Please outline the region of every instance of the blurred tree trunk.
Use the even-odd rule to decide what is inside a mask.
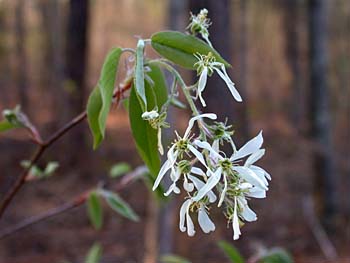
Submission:
[[[174,221],[176,210],[176,203],[174,198],[168,202],[161,205],[159,213],[159,255],[163,255],[172,253],[173,247]],[[186,0],[171,0],[169,4],[169,19],[168,23],[171,30],[176,30],[183,31],[186,26],[186,24],[188,17],[186,5]],[[163,140],[166,145],[171,142],[171,139],[174,133],[172,129],[163,129]],[[168,112],[167,120],[171,123],[176,123],[176,114],[174,114],[174,108],[171,107]],[[166,188],[172,183],[169,177],[165,177],[163,181]],[[168,75],[167,78],[168,83],[172,83],[172,77]],[[165,154],[163,158],[167,158]]]
[[[331,226],[336,210],[336,192],[335,185],[336,173],[334,163],[334,156],[332,152],[330,111],[329,102],[329,91],[327,65],[327,0],[309,0],[308,4],[309,20],[309,34],[310,78],[309,112],[310,132],[310,137],[314,139],[319,148],[315,152],[313,158],[313,164],[315,177],[315,192],[316,200],[321,218],[326,227]]]
[[[86,57],[88,45],[88,35],[89,13],[89,0],[70,0],[69,4],[68,27],[67,31],[66,54],[66,77],[69,82],[69,99],[71,111],[74,115],[79,113],[84,109],[85,105],[86,90],[85,89],[85,75],[87,67],[87,61]]]
[[[238,89],[241,95],[244,100],[242,105],[240,105],[239,114],[238,120],[241,133],[239,136],[245,141],[249,138],[249,126],[247,106],[247,102],[249,102],[248,98],[247,89],[247,80],[246,76],[247,70],[247,44],[248,46],[247,37],[247,7],[246,9],[247,4],[246,0],[240,0],[240,5],[239,28],[239,56],[239,82]]]
[[[65,70],[66,84],[66,88],[68,91],[68,95],[66,98],[69,104],[69,111],[70,118],[78,114],[85,109],[86,89],[85,77],[87,69],[88,30],[89,22],[89,0],[70,0],[69,5],[69,9],[66,42],[66,66]],[[84,147],[85,143],[85,132],[81,129],[77,129],[71,134],[70,144],[74,146]]]
[[[302,117],[304,113],[304,98],[302,90],[302,73],[300,69],[300,65],[299,60],[300,60],[299,51],[299,34],[298,30],[299,12],[299,8],[300,2],[297,0],[286,0],[285,2],[281,2],[284,13],[285,42],[286,43],[285,50],[287,61],[292,77],[290,88],[293,92],[292,100],[290,109],[292,110],[291,115],[292,121],[296,130],[300,131],[302,128]],[[297,107],[294,106],[299,102]]]
[[[17,70],[16,79],[19,98],[19,102],[23,110],[26,111],[28,110],[28,95],[27,90],[28,86],[27,71],[27,59],[25,47],[26,42],[25,13],[25,0],[17,0],[15,10],[15,21],[16,43],[16,60]]]
[[[217,74],[213,74],[212,77],[208,78],[207,87],[204,93],[205,99],[207,103],[206,112],[213,112],[217,113],[219,121],[224,121],[227,116],[229,123],[234,123],[236,128],[238,141],[243,141],[248,130],[248,124],[246,116],[246,93],[243,87],[237,85],[238,90],[243,97],[244,103],[239,103],[234,100],[224,82]],[[232,60],[232,37],[231,20],[232,8],[229,0],[214,1],[206,0],[189,0],[189,10],[196,15],[202,8],[206,8],[209,12],[208,16],[212,21],[212,25],[209,29],[210,35],[210,39],[214,47],[226,60],[232,64],[236,64]],[[245,54],[242,54],[242,65],[245,65],[244,58]],[[234,76],[231,69],[228,69],[228,73],[232,76]],[[233,82],[238,78],[232,77]],[[245,74],[243,70],[242,74]]]
[[[63,87],[64,73],[63,44],[62,37],[62,23],[61,25],[62,17],[60,7],[58,0],[50,0],[52,1],[41,0],[39,3],[42,15],[42,25],[44,29],[44,39],[45,43],[44,58],[43,78],[47,78],[44,81],[44,87],[48,88],[52,94],[53,108],[55,118],[53,128],[55,129],[66,121],[65,116],[66,103],[64,99],[64,91]]]

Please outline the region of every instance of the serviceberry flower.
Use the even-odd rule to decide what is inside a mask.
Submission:
[[[211,24],[210,20],[208,17],[207,19],[208,11],[206,8],[202,9],[198,15],[193,15],[191,12],[190,23],[187,28],[188,29],[190,29],[191,33],[195,35],[197,33],[201,34],[202,38],[212,47],[212,45],[209,39],[209,34],[208,29]]]
[[[199,54],[195,54],[195,57],[199,60],[194,65],[197,69],[197,75],[200,76],[198,81],[197,94],[204,108],[206,105],[205,101],[202,96],[202,92],[204,91],[207,81],[208,76],[210,76],[216,71],[219,76],[224,80],[232,95],[236,101],[240,102],[243,100],[235,87],[235,85],[231,80],[226,71],[224,64],[216,61],[216,59],[210,51],[207,55]]]
[[[228,184],[227,178],[230,177],[244,180],[253,186],[264,190],[268,190],[268,183],[264,176],[270,177],[266,171],[259,167],[252,165],[254,163],[262,157],[266,150],[260,148],[263,142],[262,131],[257,136],[249,141],[242,147],[238,150],[234,152],[230,158],[227,158],[216,151],[215,151],[209,143],[197,140],[193,143],[201,148],[208,150],[212,157],[212,161],[216,164],[217,167],[212,176],[208,180],[206,184],[198,193],[194,199],[195,201],[201,199],[206,193],[208,191],[214,188],[220,181],[222,177],[224,181],[224,188],[223,188],[218,206],[220,206],[224,200]],[[244,165],[238,165],[240,160],[250,154]]]
[[[192,142],[191,134],[191,130],[195,122],[203,118],[216,119],[216,114],[206,113],[207,114],[202,114],[194,117],[190,119],[188,126],[185,132],[183,137],[180,137],[177,133],[177,138],[173,144],[170,148],[167,154],[168,159],[165,162],[161,168],[153,186],[153,190],[155,190],[166,173],[171,169],[171,177],[178,180],[179,171],[177,162],[178,158],[182,159],[184,154],[193,154],[196,159],[205,166],[206,166],[205,160],[202,154],[195,147]],[[177,190],[175,187],[174,185],[174,189]]]

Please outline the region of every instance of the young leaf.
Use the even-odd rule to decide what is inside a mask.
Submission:
[[[2,121],[0,123],[0,132],[2,132],[15,128],[19,127],[15,125],[14,125],[6,120]]]
[[[126,163],[120,163],[113,166],[112,167],[110,171],[110,176],[113,178],[118,177],[130,171],[131,169],[130,165]]]
[[[239,252],[234,246],[229,243],[225,241],[219,241],[218,244],[219,247],[223,250],[226,255],[230,260],[233,263],[244,263],[244,259],[243,258]]]
[[[144,71],[144,42],[141,38],[138,42],[136,52],[136,63],[135,70],[134,85],[136,89],[136,93],[137,95],[140,99],[140,104],[143,111],[143,112],[147,110],[147,100],[145,91],[144,78],[145,80]]]
[[[158,174],[160,167],[160,159],[158,154],[157,135],[157,130],[152,128],[148,122],[148,121],[143,120],[141,116],[143,112],[136,94],[135,87],[132,87],[129,102],[129,116],[132,132],[138,152],[150,171],[151,177],[151,181],[153,182]],[[149,83],[145,81],[145,90],[148,104],[147,106],[147,110],[151,110],[156,107],[160,109],[167,99],[167,88],[163,74],[159,67],[152,64],[148,64],[151,70],[148,75],[154,83],[153,88]]]
[[[96,229],[100,229],[102,227],[103,219],[103,213],[102,208],[99,197],[98,196],[96,192],[91,192],[88,198],[87,206],[89,218],[91,222]]]
[[[58,168],[59,167],[59,163],[57,162],[49,162],[46,166],[45,170],[43,172],[45,176],[49,176],[53,174]]]
[[[176,64],[185,68],[191,69],[195,69],[194,64],[198,61],[193,55],[197,53],[204,55],[208,55],[209,52],[211,52],[218,62],[224,63],[227,68],[231,65],[222,58],[218,52],[203,41],[193,36],[184,34],[180,32],[174,31],[164,31],[153,34],[151,38],[151,45],[160,55]]]
[[[175,255],[174,255],[168,254],[170,255],[165,255],[161,256],[160,261],[163,263],[191,263],[190,261],[182,257]]]
[[[88,263],[99,263],[101,259],[102,253],[102,248],[100,244],[99,243],[95,243],[90,249],[85,259],[85,262]]]
[[[101,195],[105,200],[111,209],[112,209],[119,214],[133,221],[137,221],[140,219],[137,215],[128,204],[115,193],[110,191],[103,190],[101,191]]]
[[[107,56],[103,65],[101,72],[99,81],[97,85],[91,94],[88,101],[87,108],[87,112],[89,125],[93,135],[94,141],[94,149],[96,149],[104,138],[106,121],[111,106],[114,88],[115,86],[116,74],[122,50],[121,48],[114,48]]]
[[[261,263],[292,263],[294,262],[288,252],[283,249],[279,248],[275,248],[270,250],[267,253],[261,257],[258,262]]]

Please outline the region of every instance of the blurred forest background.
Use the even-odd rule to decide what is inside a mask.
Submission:
[[[239,105],[232,100],[223,82],[212,77],[205,92],[208,104],[205,112],[219,112],[219,116],[229,116],[229,121],[235,123],[236,139],[241,143],[263,129],[267,153],[261,162],[273,178],[267,200],[253,200],[252,208],[258,213],[259,221],[244,226],[242,238],[233,244],[247,256],[254,254],[259,248],[281,246],[289,250],[298,262],[349,262],[350,240],[350,0],[341,0],[123,0],[1,0],[0,5],[0,110],[20,104],[22,108],[46,136],[85,109],[87,97],[98,79],[104,57],[113,46],[135,47],[138,35],[147,38],[154,32],[167,29],[185,31],[190,11],[196,13],[205,6],[213,23],[210,31],[213,45],[233,66],[230,74],[245,102]],[[222,218],[214,234],[206,235],[198,231],[195,237],[190,238],[178,230],[178,211],[182,198],[178,197],[159,208],[143,183],[139,182],[129,187],[121,193],[141,217],[140,223],[132,223],[106,210],[105,224],[102,230],[96,231],[90,226],[85,209],[81,207],[40,223],[0,240],[0,262],[80,262],[94,241],[100,241],[104,249],[103,262],[154,262],[157,254],[175,253],[196,262],[227,262],[215,242],[223,239],[232,242],[232,231],[218,211],[210,211],[217,221]],[[91,148],[92,140],[85,122],[51,148],[42,160],[42,164],[55,160],[61,164],[53,178],[28,183],[15,199],[0,223],[0,231],[24,219],[63,203],[108,177],[108,170],[113,164],[121,161],[130,163],[135,167],[141,164],[136,152],[129,128],[128,118],[123,108],[113,109],[108,122],[107,139],[95,153]],[[34,148],[21,131],[0,134],[1,197],[13,183],[20,171],[20,160],[28,159]],[[183,130],[189,116],[174,110],[171,117]],[[193,81],[193,76],[187,73],[187,82]],[[168,136],[172,139],[174,133],[170,131]]]

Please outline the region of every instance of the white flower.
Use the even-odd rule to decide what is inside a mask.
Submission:
[[[176,173],[176,162],[180,154],[184,152],[189,151],[197,158],[199,162],[206,166],[206,163],[202,154],[194,147],[190,141],[190,133],[195,121],[199,120],[203,118],[216,119],[216,114],[210,113],[205,113],[207,114],[202,114],[194,117],[190,119],[188,126],[182,138],[180,136],[177,140],[170,148],[167,154],[168,159],[165,162],[161,168],[153,186],[153,192],[157,188],[160,182],[166,173],[171,169],[171,173],[174,177],[178,179],[175,175]]]
[[[204,91],[207,81],[207,77],[212,75],[215,70],[217,73],[225,82],[235,100],[242,103],[242,99],[235,87],[235,84],[231,80],[226,71],[224,64],[216,61],[214,56],[210,53],[207,55],[196,54],[195,57],[199,60],[195,64],[198,74],[200,74],[198,85],[197,93],[200,100],[204,108],[206,104],[202,96],[202,92]]]
[[[201,34],[201,35],[212,48],[212,45],[209,39],[209,35],[208,28],[211,24],[210,20],[211,19],[207,18],[208,12],[208,10],[204,8],[205,9],[201,9],[200,13],[196,16],[192,14],[191,15],[191,19],[190,17],[191,22],[188,26],[187,29],[190,29],[193,34],[197,33],[197,32]]]
[[[155,110],[151,110],[153,111],[147,111],[143,113],[141,117],[143,118],[141,119],[147,120],[151,120],[155,119],[159,117],[159,113]]]
[[[234,201],[234,209],[232,222],[233,230],[233,239],[235,240],[239,239],[239,237],[241,234],[239,220],[237,210],[237,199],[235,196]]]
[[[256,161],[260,159],[266,150],[260,149],[263,142],[262,131],[257,136],[249,141],[237,151],[237,149],[230,158],[226,158],[217,152],[209,143],[196,140],[194,143],[199,147],[208,150],[212,159],[218,166],[215,172],[210,177],[203,188],[198,193],[194,198],[195,202],[199,200],[206,194],[206,192],[214,188],[220,181],[223,176],[224,181],[224,187],[222,191],[218,206],[222,205],[227,189],[227,173],[231,170],[237,173],[240,178],[255,187],[264,191],[268,190],[268,183],[264,176],[269,176],[262,168],[251,165]],[[238,160],[250,155],[243,166],[237,164]]]

